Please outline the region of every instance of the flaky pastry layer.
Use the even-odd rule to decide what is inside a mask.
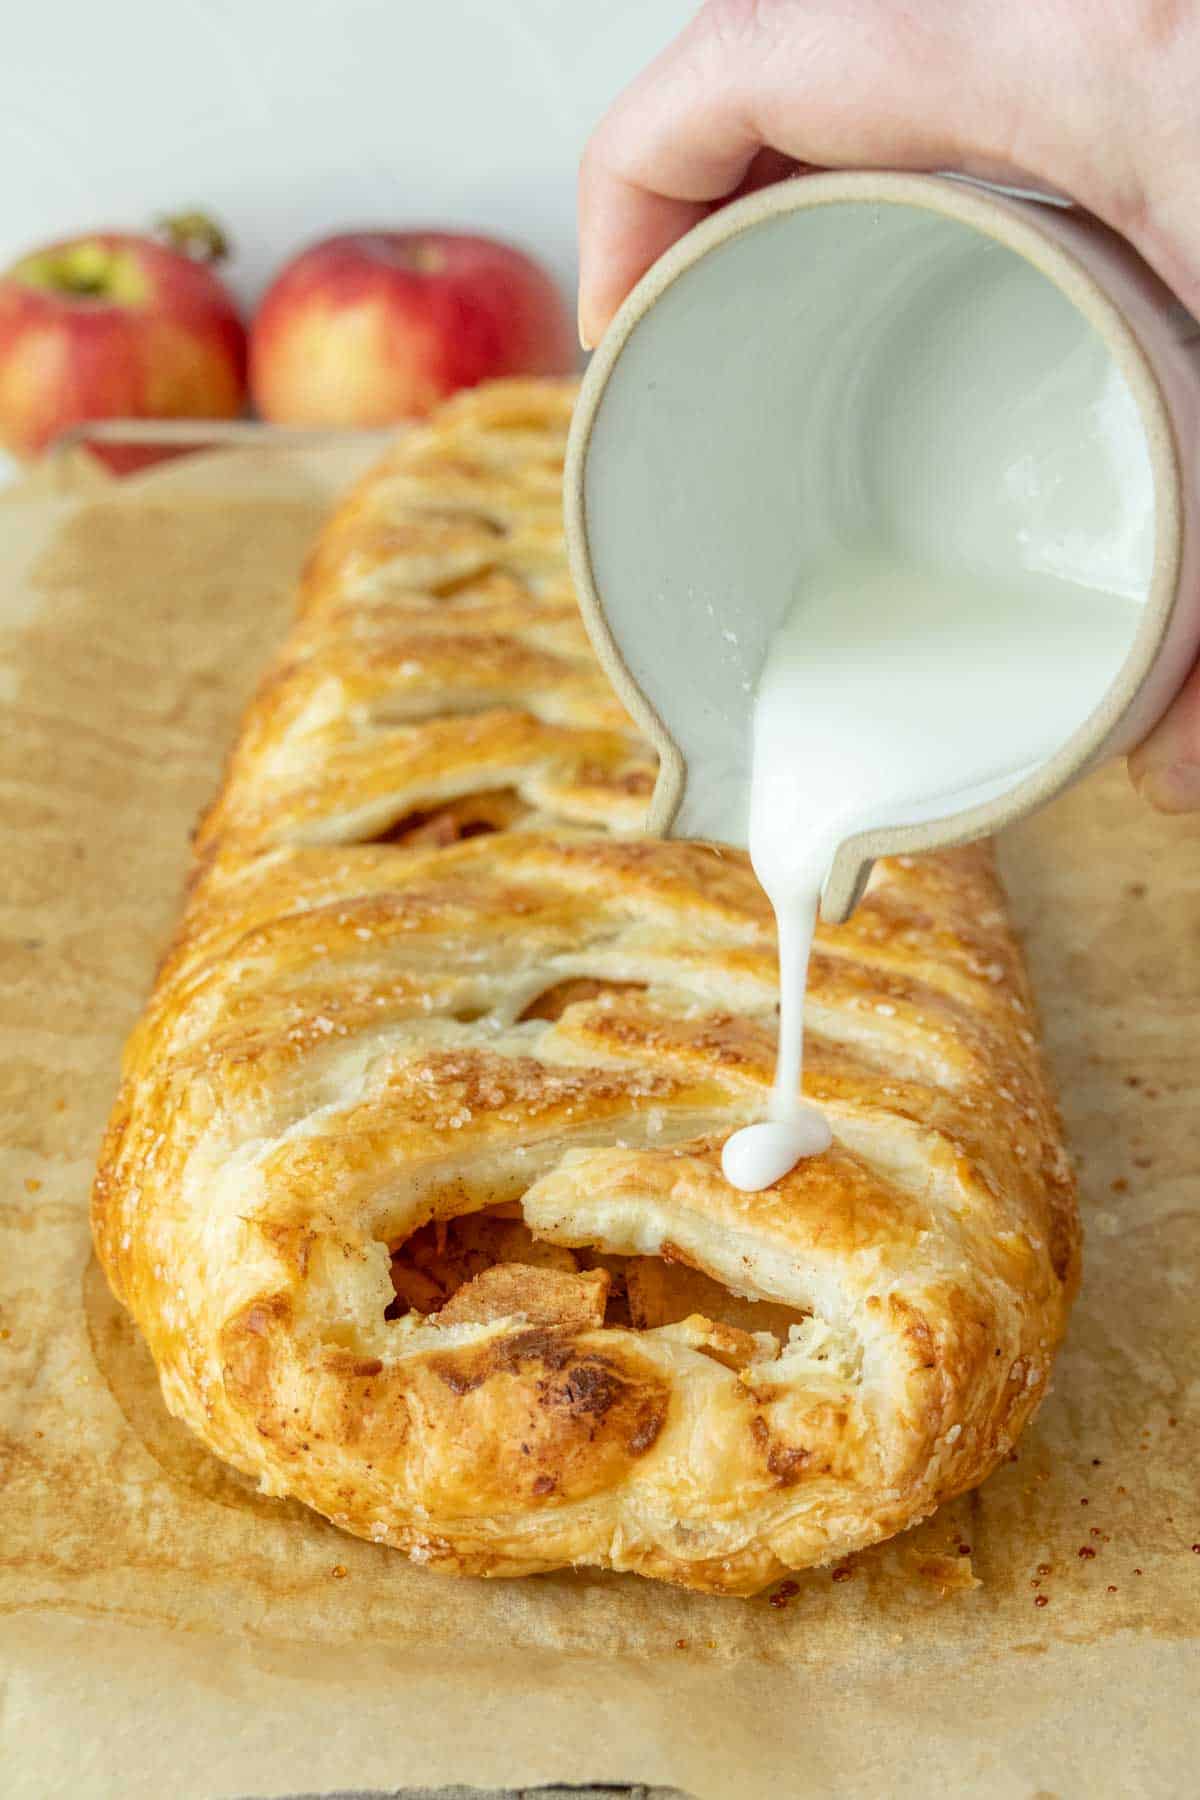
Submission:
[[[297,1496],[343,1527],[447,1572],[504,1576],[587,1563],[738,1594],[895,1533],[989,1473],[1041,1399],[1077,1277],[1073,1183],[1039,1057],[1030,993],[985,848],[883,864],[849,924],[819,932],[808,1002],[808,1093],[828,1112],[835,1144],[763,1194],[739,1194],[721,1178],[720,1147],[730,1129],[761,1115],[772,1074],[777,1014],[776,946],[770,912],[741,853],[638,836],[656,770],[591,657],[566,572],[559,510],[572,386],[509,382],[457,397],[358,485],[327,527],[305,575],[297,625],[249,711],[221,793],[201,826],[186,911],[130,1047],[95,1186],[93,1231],[110,1282],[146,1334],[170,1409],[269,1494]]]

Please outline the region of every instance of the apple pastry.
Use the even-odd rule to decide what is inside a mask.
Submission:
[[[94,1233],[109,1280],[147,1338],[170,1410],[268,1494],[296,1496],[341,1526],[440,1571],[499,1577],[590,1564],[727,1593],[751,1593],[786,1572],[835,1559],[911,1525],[1001,1461],[1042,1397],[1077,1279],[1078,1233],[1072,1178],[1042,1065],[1030,992],[986,847],[884,863],[848,925],[819,931],[807,1003],[807,1092],[827,1113],[834,1144],[762,1193],[739,1193],[721,1177],[720,1148],[731,1130],[761,1115],[773,1075],[778,994],[772,915],[742,853],[639,835],[656,769],[593,660],[566,573],[560,515],[561,465],[574,387],[514,381],[471,391],[407,434],[332,518],[304,575],[296,627],[250,708],[219,797],[201,824],[184,917],[131,1043],[94,1190]]]

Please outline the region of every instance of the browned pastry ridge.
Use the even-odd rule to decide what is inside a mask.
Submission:
[[[589,1563],[736,1594],[891,1535],[988,1474],[1041,1400],[1078,1273],[1074,1189],[1039,1056],[1029,990],[985,848],[882,865],[849,925],[820,931],[808,1002],[808,1093],[827,1110],[835,1145],[765,1193],[741,1194],[722,1180],[719,1149],[729,1130],[761,1114],[773,1070],[778,990],[773,920],[742,854],[637,836],[655,769],[592,659],[566,574],[560,520],[561,460],[574,388],[509,382],[461,396],[402,441],[335,514],[305,574],[299,622],[250,709],[221,794],[202,825],[185,915],[131,1045],[94,1192],[94,1233],[104,1269],[151,1345],[169,1409],[270,1494],[297,1496],[341,1526],[443,1571],[503,1576]]]

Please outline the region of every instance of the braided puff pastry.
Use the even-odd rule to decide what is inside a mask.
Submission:
[[[778,986],[772,918],[742,854],[637,837],[655,770],[591,658],[565,571],[559,518],[561,460],[573,389],[518,382],[470,392],[411,434],[341,507],[310,562],[297,627],[250,710],[221,795],[202,826],[187,911],[131,1046],[95,1189],[94,1233],[109,1278],[150,1342],[170,1409],[268,1493],[297,1496],[342,1526],[443,1571],[503,1576],[589,1563],[736,1594],[895,1533],[989,1472],[1041,1398],[1076,1276],[1077,1230],[1071,1182],[1035,1041],[1029,993],[985,849],[884,865],[849,925],[819,933],[808,1003],[808,1091],[828,1112],[835,1146],[762,1194],[737,1193],[721,1178],[719,1150],[728,1131],[761,1114],[772,1075]]]

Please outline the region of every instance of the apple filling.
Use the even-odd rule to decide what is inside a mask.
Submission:
[[[513,789],[498,789],[464,796],[440,806],[409,812],[366,841],[374,844],[437,849],[471,838],[512,829],[530,814],[530,810]]]
[[[704,1348],[718,1359],[739,1367],[761,1353],[755,1334],[770,1334],[782,1349],[806,1315],[782,1304],[740,1297],[672,1251],[669,1256],[616,1256],[586,1248],[570,1248],[537,1238],[525,1222],[518,1202],[429,1223],[390,1249],[393,1299],[385,1315],[391,1320],[410,1314],[434,1317],[439,1325],[479,1323],[520,1315],[532,1324],[586,1329],[606,1326],[645,1331],[689,1321],[710,1329]]]
[[[587,977],[575,977],[563,980],[546,989],[527,1005],[519,1015],[519,1022],[534,1020],[557,1022],[572,1004],[587,1002],[606,994],[617,995],[645,991],[645,983],[602,979]]]

